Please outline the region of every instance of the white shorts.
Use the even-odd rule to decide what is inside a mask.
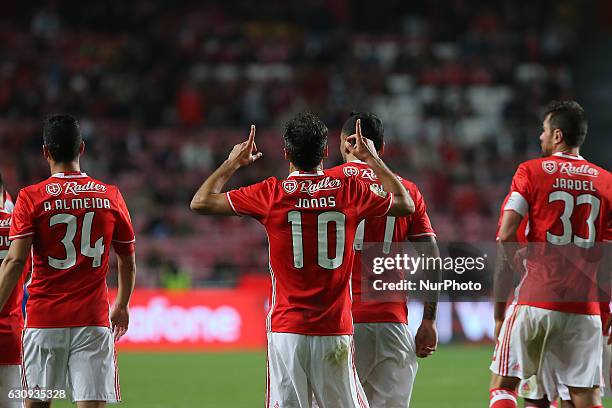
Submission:
[[[10,398],[13,397],[22,397],[21,390],[22,390],[21,379],[21,365],[0,365],[0,407],[5,408],[23,408],[23,400],[20,398]],[[14,395],[9,396],[10,393]]]
[[[407,325],[399,323],[361,323],[355,325],[354,339],[355,343],[355,359],[357,372],[371,408],[407,408],[410,402],[413,385],[418,367],[415,351],[415,343]]]
[[[556,383],[556,376],[545,358],[540,376],[533,376],[526,380],[522,380],[519,387],[518,394],[520,397],[534,400],[538,400],[547,397],[549,401],[559,398],[565,401],[570,401],[571,397],[567,386]],[[602,384],[601,389],[602,397],[612,397],[610,381],[610,370],[612,350],[610,345],[607,345],[607,336],[603,338],[602,364]]]
[[[534,375],[541,377],[544,367],[543,363],[546,359],[556,383],[576,387],[592,388],[601,385],[602,350],[601,321],[600,316],[568,313],[517,304],[505,319],[496,345],[492,363],[490,368],[495,374],[508,377],[516,377],[525,380]]]
[[[286,333],[268,332],[268,340],[266,408],[310,408],[312,404],[312,396],[314,396],[320,408],[369,408],[367,401],[357,375],[353,359],[353,336],[314,336]]]
[[[29,390],[38,388],[45,390],[65,390],[71,397],[73,402],[82,401],[104,401],[108,403],[115,403],[121,400],[120,395],[119,382],[113,336],[110,327],[76,327],[74,328],[50,328],[46,329],[26,328],[23,335],[24,371],[24,386]],[[40,398],[45,402],[51,398]]]

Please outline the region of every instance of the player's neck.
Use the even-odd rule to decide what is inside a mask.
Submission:
[[[322,164],[319,164],[316,168],[308,170],[305,170],[299,169],[292,164],[294,163],[290,163],[289,170],[289,172],[290,174],[296,172],[296,171],[302,173],[316,173],[320,171],[322,171]]]
[[[359,159],[353,155],[347,153],[346,158],[346,163],[357,161],[359,161]]]
[[[78,161],[71,162],[54,162],[50,164],[50,168],[51,174],[63,173],[70,172],[80,172],[80,165]]]
[[[555,148],[552,153],[553,155],[557,153],[561,153],[569,155],[577,156],[581,155],[579,153],[579,147],[570,147],[563,145],[562,145]]]

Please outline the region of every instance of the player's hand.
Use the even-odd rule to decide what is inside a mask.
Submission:
[[[262,157],[262,153],[257,151],[257,147],[255,143],[255,132],[256,130],[255,125],[251,125],[250,132],[249,136],[247,141],[235,145],[227,160],[238,167],[246,166],[252,163]]]
[[[115,304],[112,309],[110,314],[111,326],[113,332],[114,340],[117,341],[127,332],[129,323],[129,312],[127,307],[122,306]]]
[[[503,320],[497,320],[496,318],[495,323],[494,334],[494,338],[496,341],[499,337],[503,323]]]
[[[345,149],[346,153],[350,153],[358,159],[365,162],[369,159],[374,158],[378,158],[377,152],[372,140],[366,138],[362,135],[361,126],[361,120],[357,118],[356,125],[356,133],[350,136],[348,136],[345,142]]]
[[[416,355],[420,358],[425,358],[429,356],[435,352],[437,348],[438,338],[437,330],[434,322],[430,320],[423,320],[416,334],[415,339]]]

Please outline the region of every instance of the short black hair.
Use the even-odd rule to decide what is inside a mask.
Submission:
[[[347,119],[342,128],[342,134],[348,136],[355,133],[356,123],[357,119],[361,120],[362,135],[368,139],[372,140],[377,151],[378,151],[382,148],[384,141],[384,128],[382,122],[378,116],[370,112],[351,112],[350,117]]]
[[[324,151],[327,144],[328,127],[315,115],[308,112],[304,112],[298,114],[288,122],[285,128],[284,139],[285,149],[292,163],[300,170],[306,171],[316,168],[321,162],[324,156]]]
[[[54,114],[46,117],[44,124],[43,135],[44,144],[48,149],[51,156],[56,162],[70,162],[75,160],[78,156],[82,139],[79,125],[77,120],[73,116],[64,114]]]
[[[544,113],[544,119],[550,114],[549,122],[551,130],[559,129],[562,131],[564,140],[567,145],[571,147],[578,147],[582,145],[586,137],[588,125],[584,109],[576,101],[570,100],[568,101],[553,101],[546,106]]]

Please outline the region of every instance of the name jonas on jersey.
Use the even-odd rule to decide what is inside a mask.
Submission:
[[[597,191],[594,186],[592,181],[586,180],[578,180],[562,178],[556,178],[552,187],[554,188],[569,189],[579,191],[593,191],[593,192]]]
[[[326,208],[335,207],[336,205],[335,197],[331,196],[327,197],[324,197],[308,199],[304,198],[299,198],[297,203],[295,205],[296,208]]]
[[[44,211],[63,210],[97,209],[111,209],[111,203],[109,199],[103,198],[75,198],[73,199],[61,199],[46,201],[43,203]]]

